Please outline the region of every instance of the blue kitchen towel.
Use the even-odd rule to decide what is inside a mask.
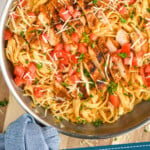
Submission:
[[[0,150],[57,150],[59,149],[60,139],[58,133],[56,129],[50,126],[48,127],[42,127],[38,125],[35,121],[33,117],[28,114],[24,114],[18,119],[16,121],[9,125],[5,133],[4,134],[0,134]]]

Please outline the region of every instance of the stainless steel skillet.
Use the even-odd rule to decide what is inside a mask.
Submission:
[[[24,97],[23,95],[23,91],[14,84],[13,79],[13,69],[11,65],[7,59],[6,58],[4,49],[5,45],[3,38],[3,32],[5,28],[5,22],[6,22],[9,10],[13,1],[14,0],[8,0],[6,4],[5,3],[5,8],[3,9],[2,14],[0,21],[0,63],[2,72],[5,80],[10,90],[18,102],[25,110],[27,112],[33,116],[37,121],[46,126],[52,125],[53,126],[57,128],[59,132],[67,135],[76,137],[81,138],[93,139],[108,138],[116,136],[130,131],[134,129],[143,125],[150,120],[150,102],[141,102],[143,103],[137,105],[132,113],[129,113],[121,117],[116,123],[112,124],[105,124],[101,126],[96,128],[92,125],[89,124],[85,125],[79,125],[73,124],[69,122],[63,122],[63,126],[58,124],[55,124],[52,115],[48,113],[47,117],[44,117],[44,111],[43,109],[38,107],[34,110],[31,106],[31,99],[28,97]]]

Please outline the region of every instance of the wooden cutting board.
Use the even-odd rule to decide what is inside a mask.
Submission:
[[[150,141],[150,123],[148,126],[148,124],[140,128],[130,132],[121,136],[115,137],[117,138],[113,138],[102,140],[89,140],[74,138],[70,137],[60,134],[61,140],[61,142],[60,149],[73,148],[81,147],[94,146],[108,145],[115,144],[131,143],[138,142]],[[6,115],[4,125],[4,129],[2,130],[5,130],[10,123],[15,120],[25,112],[21,107],[15,100],[11,94],[10,94],[9,98],[9,102]]]

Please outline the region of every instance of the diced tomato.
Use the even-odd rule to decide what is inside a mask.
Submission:
[[[85,54],[87,52],[87,48],[84,43],[79,43],[78,50],[79,52]]]
[[[72,55],[71,58],[71,62],[72,60],[73,64],[77,64],[78,60],[76,57],[76,55]]]
[[[73,6],[69,5],[68,4],[67,9],[71,15],[72,13],[73,15],[74,10]]]
[[[59,83],[63,81],[62,76],[62,74],[55,74],[55,77],[56,79]]]
[[[119,103],[120,104],[118,96],[114,95],[110,95],[110,100],[112,104],[113,104],[115,108],[119,107]]]
[[[71,48],[71,45],[66,43],[65,45],[64,43],[64,49],[66,52],[70,52]]]
[[[136,57],[133,57],[132,62],[132,66],[138,66],[138,62]]]
[[[122,53],[126,53],[129,57],[130,53],[131,45],[132,44],[128,43],[123,45],[121,51],[122,49]]]
[[[150,73],[150,65],[146,65],[144,71],[145,69],[145,73]]]
[[[140,67],[139,71],[141,76],[142,76],[143,81],[146,86],[147,86],[147,82],[145,77],[144,68],[145,67]]]
[[[7,29],[5,30],[4,31],[4,40],[8,40],[11,39],[12,35],[11,31]]]
[[[16,85],[19,86],[23,85],[25,83],[23,79],[19,77],[16,77],[14,80]]]
[[[54,49],[56,51],[62,51],[64,46],[63,43],[60,43],[56,45]]]
[[[76,32],[74,32],[71,36],[72,40],[76,43],[79,43],[80,38],[79,40],[79,34]]]
[[[59,16],[65,21],[71,17],[70,13],[69,12],[69,11],[64,8],[62,8],[59,13]]]
[[[39,36],[41,42],[42,41],[44,43],[48,43],[48,37],[47,33],[44,33]]]
[[[39,98],[43,96],[44,93],[40,90],[43,90],[39,87],[35,87],[33,90],[33,92],[35,96],[35,97]]]
[[[35,13],[33,12],[28,12],[28,16],[31,17],[36,17]]]
[[[129,5],[131,5],[135,3],[137,1],[135,0],[131,0],[127,3],[129,3]]]
[[[62,24],[58,24],[57,26],[56,24],[56,29],[59,30],[61,30],[63,26]]]
[[[23,77],[23,76],[25,72],[25,68],[21,65],[17,66],[16,66],[14,70],[14,75],[18,76],[19,77]]]
[[[119,13],[122,15],[128,14],[128,12],[127,7],[123,6],[120,6],[119,4],[118,9]]]
[[[31,85],[33,80],[35,76],[35,75],[28,71],[27,73],[26,71],[26,73],[23,78],[24,78],[26,85]]]
[[[62,59],[60,61],[61,64],[68,65],[69,63],[69,58],[67,53],[63,52],[62,55]]]
[[[35,75],[36,71],[36,69],[37,69],[35,64],[34,63],[30,63],[28,66],[28,71],[33,75]]]
[[[75,9],[72,15],[72,16],[74,19],[81,16],[81,12],[79,10]]]
[[[79,77],[76,75],[72,75],[71,77],[70,75],[70,80],[73,81],[71,82],[75,84],[77,80],[78,81],[79,81]]]
[[[77,67],[74,67],[70,69],[69,72],[69,76],[71,76],[75,74],[77,70]]]
[[[124,58],[123,60],[125,65],[130,65],[131,58]]]
[[[24,7],[27,3],[27,1],[25,0],[19,0],[18,3],[19,6]]]
[[[94,33],[91,33],[90,36],[90,40],[93,41],[97,41],[95,40],[99,37]]]
[[[19,17],[16,13],[12,12],[11,14],[10,12],[10,16],[14,19],[18,18]]]

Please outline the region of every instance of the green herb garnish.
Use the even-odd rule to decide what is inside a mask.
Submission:
[[[66,87],[70,86],[66,83],[64,82],[61,82],[61,86],[62,85]]]
[[[43,64],[41,63],[39,63],[35,66],[39,69],[41,69],[43,66]]]
[[[64,119],[61,115],[59,118],[60,121],[63,121]]]
[[[82,93],[81,92],[77,95],[82,98],[84,97]]]
[[[0,106],[5,107],[8,103],[7,99],[5,97],[2,102],[1,100],[0,102]]]
[[[87,77],[91,76],[90,75],[90,74],[86,69],[82,70],[84,71],[84,75]]]
[[[112,81],[111,80],[109,87],[107,89],[110,94],[115,94],[113,93],[117,90],[118,84],[119,83],[116,83]]]
[[[79,62],[81,62],[83,60],[85,55],[83,53],[81,54],[80,55],[78,61]]]
[[[143,87],[146,88],[146,86],[147,85],[143,84]]]
[[[125,53],[119,53],[118,56],[120,56],[122,58],[126,58],[127,56],[127,54]]]
[[[72,27],[66,31],[68,35],[69,34],[71,36],[75,30],[76,29]]]
[[[147,8],[147,10],[150,14],[150,8]]]
[[[99,119],[97,119],[94,123],[93,121],[93,125],[96,127],[97,127],[103,124],[101,120]]]
[[[24,38],[25,38],[25,36],[24,31],[21,31],[20,34],[21,37]]]
[[[135,13],[136,12],[132,11],[130,18],[133,19],[135,14]]]
[[[121,19],[121,21],[123,24],[127,22],[126,19],[125,20],[122,16]]]
[[[93,4],[96,5],[98,1],[99,0],[93,0]]]
[[[26,59],[25,62],[27,64],[29,64],[29,60]]]
[[[91,45],[92,48],[95,48],[95,44],[93,42]]]
[[[88,34],[85,32],[83,32],[83,42],[87,43],[91,42],[90,41]]]

